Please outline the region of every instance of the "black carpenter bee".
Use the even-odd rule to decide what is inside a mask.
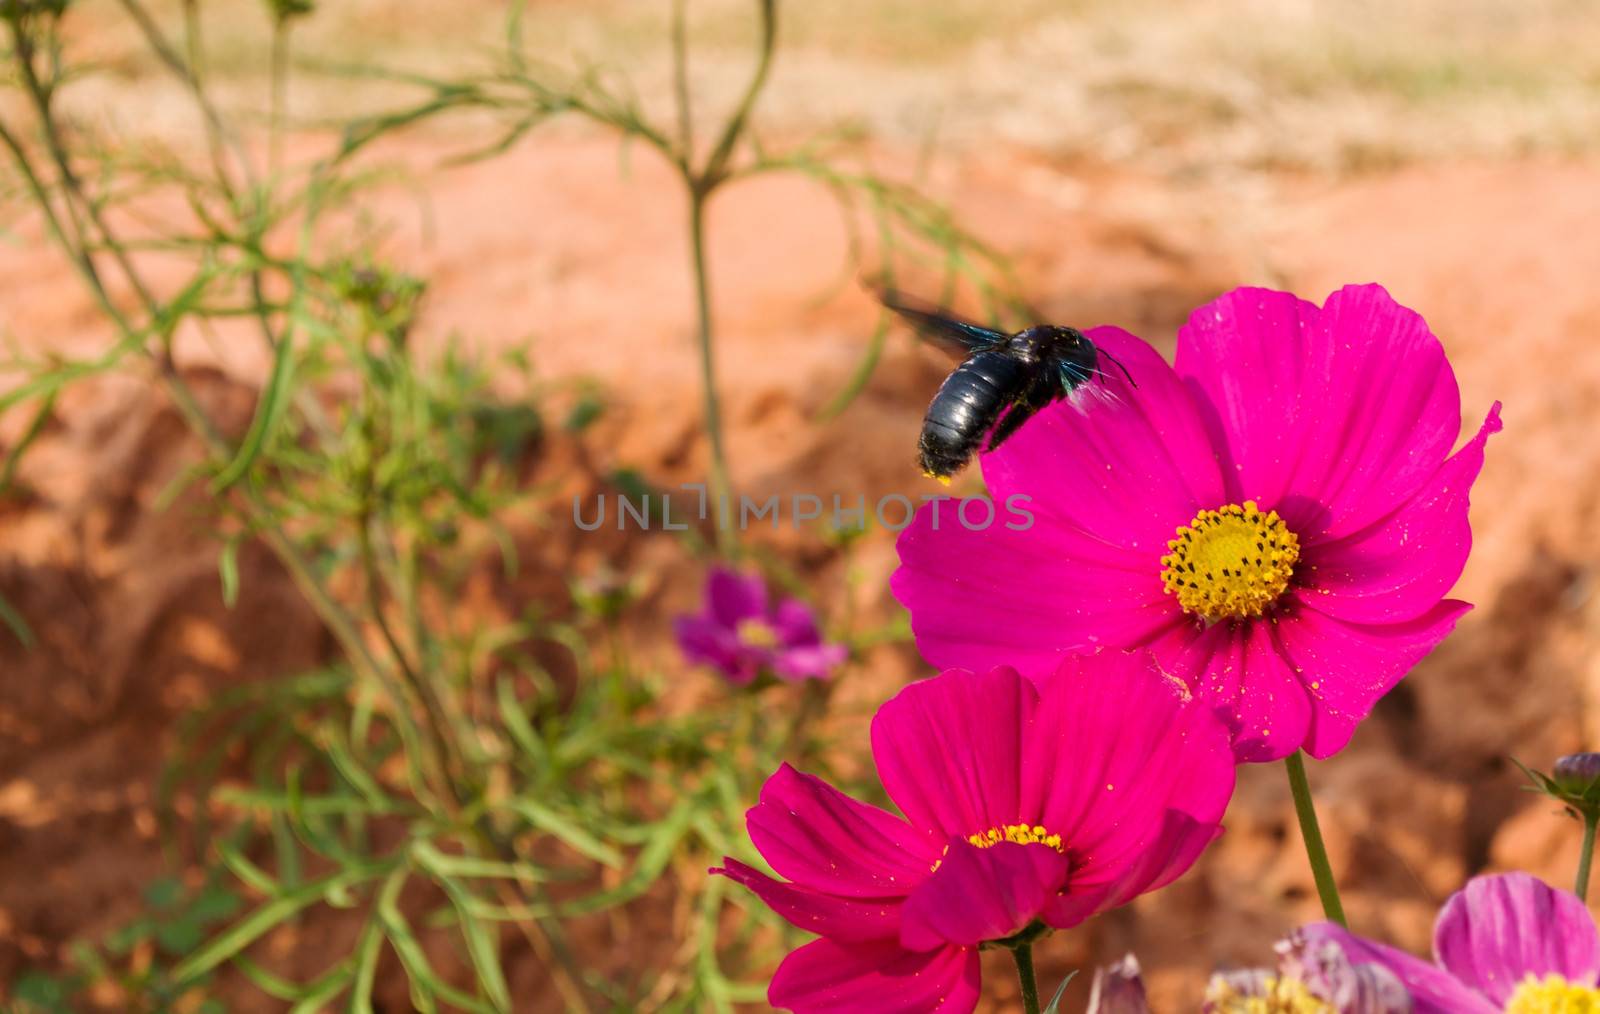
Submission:
[[[993,451],[1042,409],[1098,376],[1105,376],[1099,364],[1102,357],[1116,365],[1133,385],[1133,380],[1121,363],[1075,328],[1042,324],[1011,334],[984,327],[908,301],[895,291],[879,293],[883,304],[909,321],[925,339],[962,357],[963,361],[942,383],[926,412],[918,444],[919,464],[926,475],[946,482],[968,462],[988,433],[985,451]]]

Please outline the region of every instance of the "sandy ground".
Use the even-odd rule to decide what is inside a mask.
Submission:
[[[1247,173],[1187,173],[1133,159],[1114,166],[1068,142],[1011,133],[1008,140],[936,160],[928,187],[1014,260],[1025,291],[1050,318],[1079,325],[1118,323],[1169,349],[1191,307],[1236,284],[1275,284],[1316,300],[1344,282],[1379,281],[1429,320],[1453,358],[1469,428],[1502,399],[1506,431],[1494,440],[1472,502],[1475,552],[1455,595],[1477,604],[1450,640],[1384,701],[1347,751],[1311,772],[1352,921],[1403,946],[1424,951],[1436,905],[1473,872],[1515,866],[1564,882],[1576,861],[1577,827],[1522,791],[1510,756],[1535,766],[1600,740],[1600,614],[1593,533],[1600,529],[1600,292],[1600,162],[1587,155],[1447,159],[1345,175],[1262,165]],[[28,967],[57,967],[71,939],[102,934],[138,913],[141,887],[166,869],[153,793],[179,715],[217,690],[307,667],[329,656],[332,645],[264,552],[246,551],[241,603],[224,609],[199,497],[155,504],[194,453],[169,408],[131,381],[68,396],[0,507],[0,588],[40,636],[31,652],[0,632],[0,983]],[[663,487],[704,474],[682,204],[669,174],[640,151],[623,166],[611,141],[578,132],[533,141],[488,164],[432,171],[438,139],[420,138],[393,152],[416,168],[427,202],[400,188],[383,199],[395,256],[432,280],[421,335],[431,348],[452,341],[485,353],[525,345],[545,378],[595,378],[613,407],[584,448],[597,464],[635,467]],[[836,420],[811,422],[856,364],[875,320],[871,301],[847,279],[843,226],[825,194],[800,178],[742,183],[712,205],[710,248],[734,483],[753,495],[927,493],[909,462],[919,417],[946,364],[896,334],[867,390]],[[1280,769],[1246,768],[1224,837],[1180,883],[1041,948],[1047,976],[1138,950],[1158,1002],[1181,1011],[1214,964],[1260,961],[1283,930],[1319,914]],[[92,308],[65,269],[23,233],[0,253],[0,332],[35,348],[83,351],[105,340]],[[633,624],[641,656],[676,672],[665,624],[694,601],[698,570],[670,541],[639,537],[620,550],[557,536],[546,558],[552,568],[592,566],[604,554],[644,570],[661,591]],[[191,346],[185,356],[218,415],[242,427],[261,365],[248,348]],[[924,670],[907,650],[876,652],[841,695],[853,716]],[[858,554],[876,616],[891,615],[892,540],[873,536]],[[803,538],[777,538],[823,590],[839,585],[838,567]],[[922,161],[915,145],[887,141],[878,150],[884,165],[906,170]],[[540,988],[529,954],[508,953],[516,981]],[[1008,970],[994,967],[996,1010],[1012,997]]]

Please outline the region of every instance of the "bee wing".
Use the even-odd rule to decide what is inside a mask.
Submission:
[[[936,308],[922,304],[892,289],[878,292],[880,302],[912,324],[923,339],[960,358],[965,358],[978,351],[993,347],[1007,340],[1010,335],[950,315]]]

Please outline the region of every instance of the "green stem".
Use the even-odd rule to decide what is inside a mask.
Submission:
[[[1031,950],[1031,942],[1022,942],[1013,947],[1012,952],[1017,968],[1025,1014],[1039,1014],[1040,1006]]]
[[[1297,814],[1308,858],[1326,917],[1342,926],[1348,925],[1321,833],[1313,802],[1301,752],[1297,751],[1284,759]]]
[[[714,338],[705,247],[705,205],[708,194],[690,179],[690,231],[692,266],[696,291],[699,346],[705,425],[710,448],[710,507],[719,552],[728,556],[735,542],[730,524],[723,524],[722,507],[731,493],[723,441],[720,406],[715,377]],[[737,507],[729,503],[728,512],[730,520]]]
[[[1590,808],[1584,815],[1584,831],[1579,862],[1575,882],[1575,893],[1586,903],[1592,858],[1596,839],[1597,825],[1600,825],[1600,814]]]

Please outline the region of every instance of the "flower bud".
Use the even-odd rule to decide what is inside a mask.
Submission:
[[[1580,753],[1561,757],[1555,762],[1551,775],[1529,768],[1513,758],[1514,762],[1533,783],[1533,790],[1550,797],[1564,805],[1569,814],[1583,820],[1600,820],[1600,753]]]
[[[1552,781],[1565,794],[1580,797],[1585,797],[1600,779],[1600,753],[1580,753],[1561,757],[1556,760],[1552,772]]]
[[[1139,963],[1131,952],[1118,962],[1097,969],[1086,1014],[1150,1014]]]

